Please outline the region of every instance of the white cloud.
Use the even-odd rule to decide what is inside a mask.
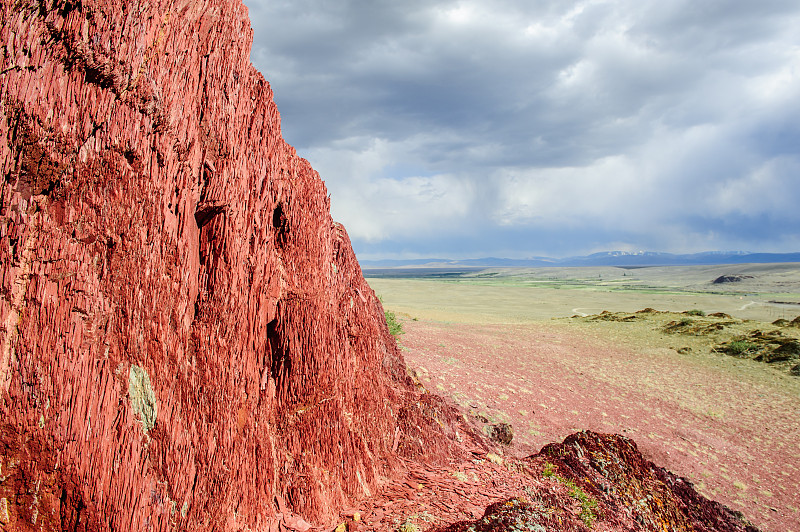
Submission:
[[[724,181],[714,195],[710,196],[707,207],[712,214],[719,217],[736,216],[745,216],[749,217],[761,215],[776,216],[795,224],[800,223],[800,211],[797,207],[800,203],[800,164],[796,158],[780,157],[766,161],[746,174]]]
[[[308,156],[317,170],[332,177],[327,182],[332,201],[332,216],[346,226],[351,238],[372,242],[394,237],[411,237],[424,234],[433,227],[453,230],[466,216],[475,199],[473,187],[470,182],[448,174],[412,175],[395,178],[382,176],[389,172],[388,163],[398,160],[398,155],[414,149],[378,139],[349,139],[332,147],[312,150]]]
[[[390,3],[324,2],[320,0],[248,2],[255,31],[254,61],[273,85],[287,140],[320,171],[331,192],[334,215],[347,226],[356,247],[369,245],[372,253],[397,253],[401,242],[407,253],[459,244],[467,255],[493,254],[524,240],[541,242],[543,253],[586,252],[603,245],[670,251],[741,248],[778,250],[796,244],[797,203],[800,198],[800,33],[800,4],[787,0],[711,2],[636,0],[593,0],[569,2],[550,0],[478,0]]]

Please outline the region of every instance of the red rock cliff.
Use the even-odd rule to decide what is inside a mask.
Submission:
[[[172,528],[223,530],[266,528],[281,505],[310,519],[328,519],[352,498],[374,493],[394,454],[420,455],[432,435],[417,427],[418,410],[402,406],[411,389],[405,384],[405,367],[386,329],[380,303],[363,279],[344,228],[331,220],[326,189],[316,172],[281,138],[280,119],[268,84],[249,62],[251,31],[246,9],[238,0],[100,1],[2,1],[0,149],[0,392],[2,396],[0,475],[0,523],[17,530],[164,530]]]

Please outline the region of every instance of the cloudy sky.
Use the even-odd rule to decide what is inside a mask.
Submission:
[[[346,225],[360,259],[438,257],[561,257],[605,250],[692,252],[709,250],[800,251],[800,4],[795,0],[461,0],[287,0],[246,0],[254,31],[253,62],[274,88],[285,138],[319,171],[331,194],[333,217]]]

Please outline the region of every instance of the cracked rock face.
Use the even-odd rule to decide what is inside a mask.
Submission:
[[[280,136],[280,118],[269,86],[248,61],[252,35],[246,8],[237,0],[3,2],[0,18],[3,47],[0,51],[0,335],[0,390],[1,398],[0,520],[12,530],[163,530],[186,527],[227,530],[270,526],[281,505],[307,519],[327,519],[354,498],[372,494],[397,454],[446,456],[448,445],[421,445],[440,437],[418,420],[404,364],[386,328],[380,304],[363,278],[344,228],[331,220],[326,189],[316,172]],[[423,431],[409,441],[405,426]]]

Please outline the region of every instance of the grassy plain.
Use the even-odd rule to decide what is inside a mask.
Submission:
[[[800,339],[800,328],[770,323],[778,319],[791,320],[800,314],[800,264],[622,269],[616,268],[500,269],[477,271],[449,279],[368,278],[369,283],[403,324],[405,332],[400,341],[411,371],[430,389],[449,397],[479,419],[513,424],[514,440],[506,452],[517,455],[532,454],[545,444],[582,429],[631,435],[648,458],[693,481],[702,494],[743,512],[762,530],[800,530],[800,506],[795,495],[800,491],[800,377],[790,376],[787,363],[768,364],[745,357],[728,356],[714,351],[756,331],[790,343]],[[740,276],[739,282],[712,284],[721,275]],[[689,310],[728,314],[732,317],[682,314]],[[661,312],[636,313],[648,307]]]
[[[392,310],[425,319],[474,323],[522,323],[576,315],[596,314],[606,310],[613,312],[631,312],[648,307],[678,312],[697,308],[708,313],[723,312],[739,318],[771,322],[779,318],[792,319],[800,314],[800,264],[756,264],[752,265],[651,267],[630,269],[607,267],[575,268],[494,268],[468,273],[456,278],[425,278],[423,270],[417,278],[370,278],[368,269],[365,274],[374,290],[383,297]],[[725,275],[743,277],[740,282],[713,284],[713,280]]]

